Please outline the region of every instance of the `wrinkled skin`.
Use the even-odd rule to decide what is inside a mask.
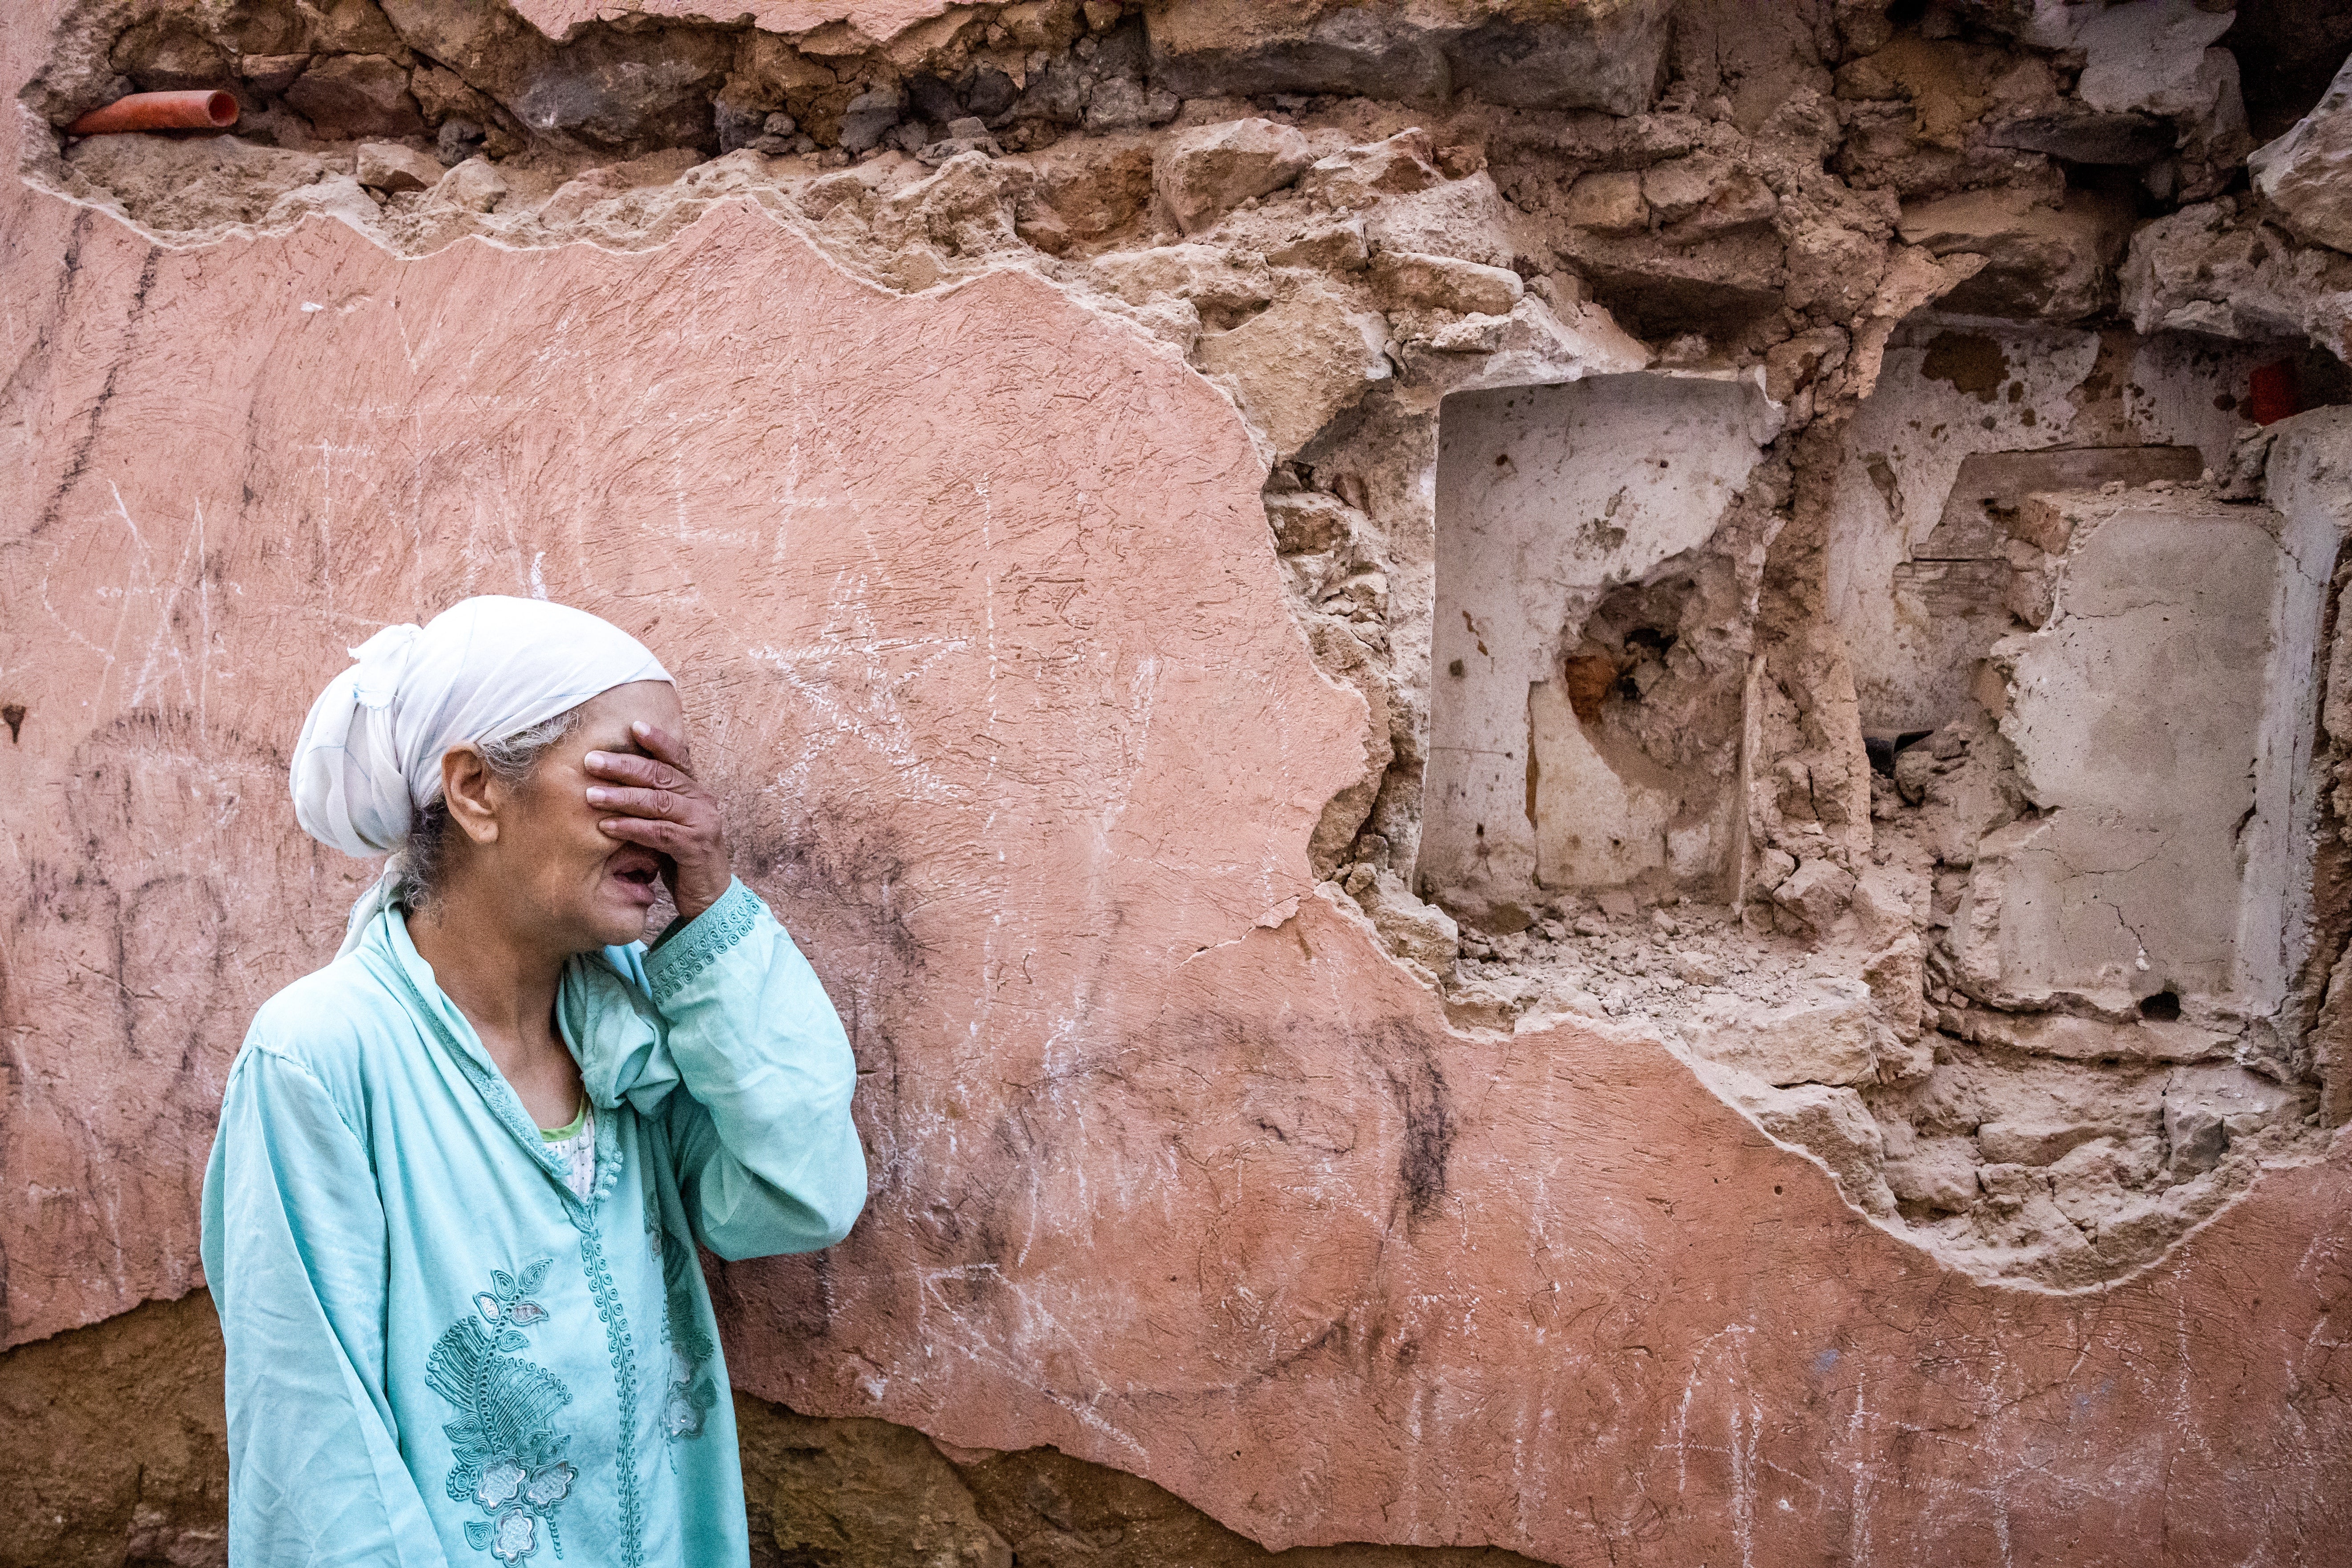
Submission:
[[[408,918],[412,940],[540,1126],[564,1126],[580,1105],[579,1070],[555,1027],[552,1006],[562,966],[572,954],[640,940],[660,881],[667,885],[683,921],[697,917],[727,890],[731,874],[718,805],[692,777],[677,689],[666,681],[646,681],[613,688],[582,706],[573,730],[544,753],[520,784],[507,784],[471,744],[454,747],[443,758],[444,791],[454,828],[448,871],[428,912]]]

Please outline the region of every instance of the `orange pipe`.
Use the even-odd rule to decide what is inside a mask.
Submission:
[[[226,90],[199,90],[136,92],[81,116],[67,128],[69,135],[86,135],[173,129],[224,129],[236,123],[239,111],[236,99]]]

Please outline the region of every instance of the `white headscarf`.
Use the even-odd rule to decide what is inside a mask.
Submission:
[[[441,758],[453,744],[498,741],[559,715],[619,684],[674,679],[637,639],[590,613],[543,601],[486,595],[459,602],[425,626],[389,626],[350,652],[358,662],[331,679],[309,710],[289,771],[298,821],[315,837],[355,858],[394,855],[383,875],[353,909],[342,951],[351,951],[373,915],[391,902],[402,869],[396,854],[406,841],[415,809],[441,796]]]

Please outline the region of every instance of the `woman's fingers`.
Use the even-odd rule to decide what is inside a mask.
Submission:
[[[590,752],[583,760],[583,768],[593,775],[638,786],[678,792],[698,789],[689,775],[669,764],[646,757],[617,752]]]
[[[690,763],[683,740],[646,721],[639,721],[632,723],[632,731],[638,743],[656,758],[684,772],[690,772]]]
[[[600,822],[600,828],[610,837],[639,845],[675,856],[675,850],[688,839],[688,830],[677,823],[641,817],[613,817]]]
[[[684,822],[689,814],[689,803],[687,797],[667,789],[591,786],[584,792],[591,805],[640,816]]]
[[[599,810],[626,814],[604,817],[599,826],[609,837],[651,848],[669,858],[665,876],[682,918],[694,919],[723,895],[730,882],[721,816],[714,800],[692,776],[684,741],[642,721],[632,725],[632,736],[646,754],[592,751],[583,759],[583,767],[593,777],[614,781],[586,787],[587,804]]]

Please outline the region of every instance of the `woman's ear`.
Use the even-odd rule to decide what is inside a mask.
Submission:
[[[499,794],[497,780],[478,749],[467,742],[446,750],[441,760],[444,796],[450,817],[474,844],[486,845],[497,840],[499,827],[497,814]]]

